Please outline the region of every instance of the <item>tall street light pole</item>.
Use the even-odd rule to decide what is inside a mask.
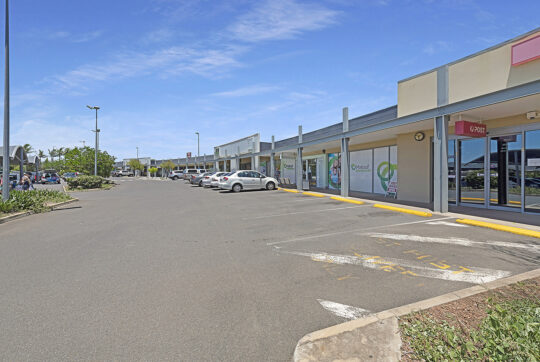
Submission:
[[[95,124],[95,156],[94,175],[98,176],[97,175],[97,156],[98,158],[99,134],[100,130],[98,128],[98,110],[101,108],[97,106],[91,106],[87,105],[87,108],[95,110],[96,117]]]
[[[139,161],[139,147],[136,147],[137,161]],[[140,170],[136,170],[137,174],[139,171]]]
[[[3,148],[3,176],[2,199],[7,202],[9,196],[9,178],[10,168],[9,145],[9,136],[10,114],[10,100],[9,55],[9,1],[6,0],[5,7],[5,67],[4,114]]]
[[[199,161],[200,155],[200,149],[199,144],[200,144],[199,142],[200,136],[199,132],[195,132],[195,133],[197,136],[197,140],[198,146],[197,151],[198,149],[197,156],[197,168],[199,168],[199,164],[200,160]]]

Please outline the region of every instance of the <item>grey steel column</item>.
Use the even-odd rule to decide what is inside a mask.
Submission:
[[[448,127],[449,115],[436,117],[434,120],[434,156],[433,169],[434,191],[434,198],[433,211],[444,213],[448,212],[448,154],[447,150],[448,140]]]
[[[303,143],[302,127],[300,124],[298,127],[298,143],[299,145],[297,149],[296,171],[296,182],[297,190],[303,190],[303,171],[302,156],[302,152],[303,148],[299,146]]]
[[[349,162],[349,138],[342,138],[341,141],[341,196],[345,197],[349,196],[350,175]],[[348,108],[344,107],[342,111],[342,115],[343,131],[344,133],[349,131],[349,123]]]
[[[349,197],[350,179],[349,156],[349,138],[342,138],[341,141],[341,196],[345,197]]]
[[[22,180],[23,175],[24,159],[23,161],[24,154],[24,150],[21,146],[19,157],[20,157],[19,164],[19,176],[20,176],[19,180]]]
[[[272,151],[270,161],[270,174],[269,172],[270,177],[275,177],[275,155],[274,151],[275,147],[275,138],[276,137],[272,136],[272,142],[271,147]]]
[[[4,113],[3,150],[3,177],[2,198],[5,202],[9,197],[9,184],[10,162],[9,152],[10,118],[10,97],[9,64],[9,1],[6,0],[5,15],[5,66]]]
[[[94,173],[96,177],[98,175],[97,170],[97,163],[99,143],[99,138],[98,119],[98,108],[95,108],[96,115],[95,130],[95,158]]]

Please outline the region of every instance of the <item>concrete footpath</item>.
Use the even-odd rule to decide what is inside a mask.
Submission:
[[[294,354],[294,361],[364,361],[368,360],[379,361],[399,361],[401,357],[400,350],[401,344],[398,321],[399,317],[412,313],[457,300],[522,281],[535,278],[540,276],[540,268],[535,270],[449,293],[436,297],[381,312],[362,318],[313,332],[305,336],[298,342]]]

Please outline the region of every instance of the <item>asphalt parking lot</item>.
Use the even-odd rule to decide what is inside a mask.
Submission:
[[[223,192],[191,186],[183,182],[124,179],[111,191],[77,193],[80,202],[50,213],[32,216],[0,225],[0,315],[3,325],[0,335],[0,353],[5,359],[180,360],[289,361],[297,341],[307,333],[368,314],[537,268],[540,263],[539,239],[454,223],[454,218],[436,216],[426,218],[332,200],[278,191]]]

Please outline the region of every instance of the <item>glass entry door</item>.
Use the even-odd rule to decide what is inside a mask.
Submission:
[[[485,166],[486,138],[477,138],[475,139],[467,139],[459,141],[459,169],[460,173],[459,188],[459,197],[460,203],[485,205]]]
[[[522,202],[521,192],[522,178],[521,156],[522,138],[522,134],[514,134],[490,138],[490,153],[489,172],[490,178],[489,183],[490,195],[489,206],[507,207],[520,209]]]

